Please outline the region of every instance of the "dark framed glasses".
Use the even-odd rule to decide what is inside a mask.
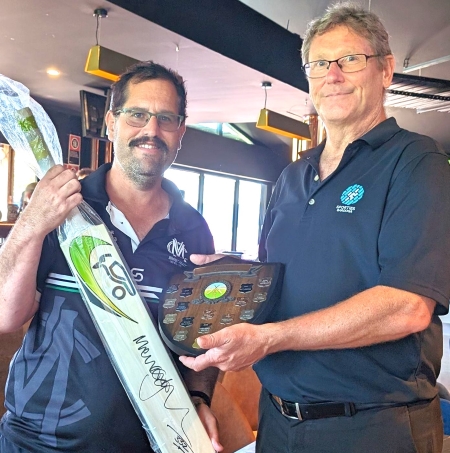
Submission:
[[[117,115],[121,113],[124,114],[126,123],[131,126],[141,128],[145,126],[150,120],[152,116],[156,117],[159,128],[165,131],[173,132],[179,129],[184,119],[184,116],[170,113],[153,113],[145,110],[129,108],[115,110],[114,114]]]

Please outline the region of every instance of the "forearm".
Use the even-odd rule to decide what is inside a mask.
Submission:
[[[396,340],[425,329],[429,323],[436,303],[430,299],[408,292],[388,287],[378,286],[367,290],[331,307],[304,315],[284,322],[265,325],[269,353],[285,350],[309,350],[355,348],[383,342]]]
[[[196,391],[205,393],[211,400],[214,392],[215,383],[216,383],[219,371],[217,368],[211,367],[206,369],[199,372],[196,372],[186,367],[181,363],[179,361],[179,369],[188,390],[191,391]]]
[[[224,448],[220,445],[217,421],[209,406],[212,399],[219,370],[216,368],[210,367],[198,372],[196,372],[186,367],[179,361],[178,365],[188,390],[191,394],[192,401],[203,424],[211,440],[214,450],[218,452]]]
[[[44,237],[33,230],[32,225],[20,217],[0,251],[0,329],[1,333],[13,331],[19,328],[33,316],[37,309],[36,294],[36,276]]]

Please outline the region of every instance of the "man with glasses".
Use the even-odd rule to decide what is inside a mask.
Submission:
[[[210,350],[197,358],[182,358],[183,363],[197,370],[213,365],[225,370],[237,370],[253,364],[262,384],[256,452],[261,453],[402,453],[440,453],[442,449],[442,423],[436,385],[442,353],[442,327],[438,316],[447,313],[450,294],[450,168],[446,156],[432,139],[401,129],[393,118],[387,118],[383,105],[384,95],[392,80],[394,65],[386,30],[376,15],[352,4],[338,4],[329,8],[324,16],[309,25],[302,47],[304,69],[309,81],[310,96],[326,128],[326,140],[317,147],[302,153],[300,160],[288,166],[279,178],[268,208],[260,242],[260,260],[285,263],[285,276],[281,298],[263,326],[237,325],[197,339],[199,346]],[[191,257],[199,264],[207,259],[203,257]]]
[[[163,174],[176,158],[185,129],[186,107],[186,92],[182,78],[174,72],[152,62],[143,62],[129,68],[112,87],[111,109],[106,116],[108,136],[114,145],[115,156],[112,164],[103,165],[86,179],[78,181],[74,173],[59,166],[53,167],[38,184],[30,202],[13,229],[0,254],[0,332],[14,331],[33,317],[22,347],[12,361],[6,391],[6,413],[0,425],[0,451],[7,453],[32,452],[147,453],[152,452],[147,435],[112,366],[59,246],[55,229],[83,198],[100,216],[112,233],[131,271],[137,286],[156,319],[158,303],[172,275],[192,268],[189,258],[191,253],[214,253],[213,240],[207,224],[196,210],[183,201],[181,194],[173,183],[163,178]],[[215,449],[221,451],[215,419],[209,407],[218,369],[212,368],[198,374],[180,365],[180,370]]]

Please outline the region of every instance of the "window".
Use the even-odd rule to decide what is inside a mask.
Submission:
[[[175,183],[180,191],[182,192],[184,200],[196,209],[199,210],[199,194],[200,174],[196,172],[191,171],[187,171],[179,169],[170,168],[165,172],[164,176]]]
[[[209,226],[214,238],[216,251],[229,251],[232,249],[233,229],[233,219],[235,180],[231,178],[207,174],[204,177],[203,208],[202,213]]]
[[[239,188],[238,216],[236,242],[236,250],[243,252],[243,256],[251,258],[248,259],[256,259],[257,255],[260,231],[266,207],[265,202],[267,195],[267,186],[256,182],[241,180],[238,182]]]
[[[198,210],[204,217],[208,224],[213,235],[217,252],[230,251],[243,252],[242,258],[252,260],[257,258],[258,244],[263,218],[265,212],[269,188],[267,183],[247,180],[231,176],[219,175],[203,171],[186,170],[179,167],[173,167],[165,172],[165,177],[173,181],[184,194],[185,200]]]
[[[26,158],[22,153],[15,153],[13,149],[7,144],[0,144],[0,203],[1,221],[7,222],[7,206],[10,202],[20,207],[22,194],[26,186],[30,183],[36,181],[35,173],[30,167]]]
[[[237,127],[231,124],[227,123],[197,123],[188,127],[190,127],[201,130],[205,132],[211,133],[235,140],[243,142],[250,145],[254,144],[252,140],[244,133]]]
[[[5,144],[0,144],[0,221],[6,221],[7,217],[8,190],[9,177],[9,158],[10,150],[9,145]]]

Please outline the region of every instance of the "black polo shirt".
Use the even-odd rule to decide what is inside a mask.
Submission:
[[[162,187],[171,197],[173,201],[169,214],[169,218],[159,221],[140,243],[137,249],[133,251],[132,244],[129,237],[113,225],[106,209],[109,199],[105,190],[105,177],[107,172],[111,168],[111,164],[105,164],[96,172],[81,180],[83,198],[94,208],[113,235],[130,268],[133,275],[147,301],[156,303],[149,305],[156,320],[157,318],[157,305],[162,288],[166,288],[170,277],[176,272],[182,272],[193,267],[189,259],[190,253],[214,253],[214,246],[212,236],[204,219],[197,211],[184,201],[180,192],[174,183],[166,179],[162,180]],[[142,259],[145,263],[145,271],[142,270]]]
[[[151,451],[147,436],[112,366],[95,327],[78,290],[78,286],[70,271],[57,239],[56,232],[52,232],[44,242],[38,273],[37,285],[41,295],[39,308],[24,339],[23,345],[12,361],[6,390],[6,406],[8,412],[0,425],[0,433],[22,448],[35,452],[70,452],[147,453]],[[105,189],[105,176],[111,165],[105,165],[82,181],[82,193],[85,199],[97,212],[111,231],[135,279],[138,288],[155,315],[157,304],[172,274],[193,268],[189,260],[190,253],[214,253],[213,240],[205,221],[199,213],[184,201],[175,185],[166,179],[162,187],[171,195],[173,202],[168,218],[157,223],[133,252],[129,237],[113,227],[106,209],[109,202]]]
[[[442,327],[437,315],[447,313],[450,294],[450,261],[447,254],[450,249],[450,169],[447,157],[430,138],[409,132],[398,127],[394,118],[381,123],[361,138],[348,145],[337,169],[322,182],[319,178],[319,160],[325,144],[304,153],[300,160],[288,166],[279,178],[267,211],[260,246],[260,260],[285,263],[286,269],[282,295],[269,320],[280,321],[331,306],[375,285],[390,286],[432,298],[438,303],[430,327],[424,331],[399,340],[361,348],[312,351],[286,351],[268,356],[254,366],[263,384],[270,392],[290,401],[347,401],[363,403],[394,403],[434,397],[436,391],[433,386],[439,371],[442,352]]]

